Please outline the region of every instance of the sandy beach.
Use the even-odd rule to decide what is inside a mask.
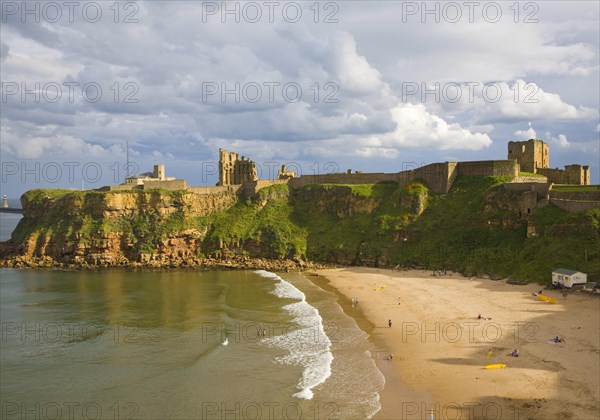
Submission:
[[[350,306],[353,298],[358,298],[358,305],[345,307],[358,318],[364,317],[373,324],[370,333],[378,353],[374,354],[378,365],[386,377],[386,388],[381,398],[382,408],[375,418],[430,419],[431,409],[436,419],[600,419],[600,297],[574,293],[565,298],[557,291],[544,291],[545,295],[556,298],[556,305],[541,301],[532,295],[543,287],[534,284],[523,286],[511,285],[501,281],[463,277],[457,274],[433,276],[431,272],[356,268],[317,270]],[[490,364],[506,364],[506,369],[483,369]],[[565,342],[557,344],[550,342],[556,336],[564,337]],[[520,358],[508,355],[513,349],[519,349]],[[390,354],[394,354],[393,361],[384,360]]]

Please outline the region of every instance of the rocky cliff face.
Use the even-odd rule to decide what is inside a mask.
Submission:
[[[202,195],[180,191],[170,192],[166,191],[80,192],[71,192],[57,196],[48,191],[34,190],[23,195],[22,200],[24,216],[12,237],[19,254],[32,258],[48,258],[68,264],[102,266],[129,265],[132,261],[150,265],[154,261],[165,264],[186,262],[193,263],[197,256],[197,250],[207,229],[199,229],[187,225],[186,221],[228,209],[238,203],[238,197],[233,193],[222,193],[211,195]]]
[[[0,266],[29,266],[98,267],[126,266],[143,267],[228,267],[290,269],[301,267],[308,261],[348,265],[403,266],[445,269],[471,274],[542,280],[557,266],[571,267],[590,273],[600,273],[600,208],[572,215],[551,205],[534,207],[537,198],[534,192],[516,192],[499,188],[504,181],[490,176],[458,179],[449,194],[430,196],[424,184],[415,182],[403,186],[393,183],[366,185],[308,185],[290,190],[285,183],[262,188],[252,198],[240,198],[235,193],[201,194],[184,191],[129,191],[117,192],[34,190],[23,195],[24,216],[9,242],[0,244]],[[535,226],[536,235],[528,234],[528,225]]]

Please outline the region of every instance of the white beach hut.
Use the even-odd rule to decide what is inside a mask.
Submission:
[[[553,270],[552,275],[552,285],[560,285],[569,288],[576,284],[587,284],[587,274],[578,271],[560,268]]]

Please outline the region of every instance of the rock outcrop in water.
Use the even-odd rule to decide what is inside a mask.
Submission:
[[[514,281],[543,280],[555,266],[573,266],[589,273],[591,278],[600,271],[600,209],[594,209],[577,214],[567,213],[551,205],[525,213],[521,194],[503,189],[503,179],[488,177],[458,178],[449,194],[431,195],[423,182],[414,182],[403,186],[390,182],[368,185],[308,185],[293,189],[282,183],[261,189],[249,198],[224,190],[218,194],[201,194],[189,191],[106,191],[31,190],[22,196],[24,215],[10,240],[0,246],[0,265],[14,267],[104,268],[109,267],[229,267],[295,270],[310,268],[312,264],[364,265],[385,267],[404,266],[451,270],[495,277],[512,277]]]

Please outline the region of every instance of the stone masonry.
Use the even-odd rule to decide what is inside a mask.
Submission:
[[[237,153],[229,152],[224,149],[219,149],[219,181],[218,186],[240,185],[248,181],[254,181],[258,180],[257,171],[256,166],[254,162],[242,156],[241,159]]]

